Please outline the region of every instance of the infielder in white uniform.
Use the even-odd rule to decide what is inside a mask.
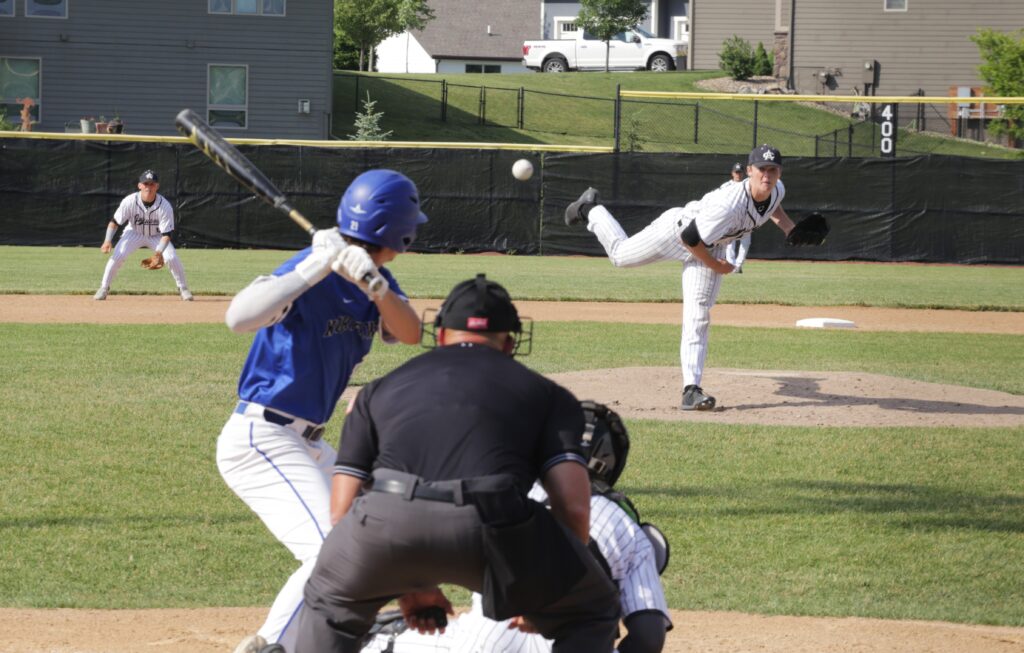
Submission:
[[[591,498],[590,533],[591,543],[596,546],[619,590],[626,636],[620,641],[617,649],[619,653],[659,653],[664,645],[666,632],[672,625],[659,576],[659,569],[652,541],[637,522],[622,507],[599,492],[609,490],[624,468],[628,449],[628,436],[617,415],[602,405],[584,402],[588,425],[583,444],[592,436],[591,455],[588,466],[595,491]],[[442,634],[422,634],[410,629],[396,635],[378,634],[363,649],[364,653],[551,653],[552,642],[537,634],[526,633],[510,626],[510,621],[497,622],[484,616],[481,595],[473,593],[471,610],[449,623]],[[612,447],[610,424],[617,423],[626,448]],[[542,486],[535,484],[529,498],[543,503],[547,498]],[[590,412],[588,404],[597,408]]]
[[[162,257],[174,279],[183,301],[193,301],[193,296],[187,285],[184,268],[171,241],[171,236],[174,229],[174,211],[169,201],[157,192],[159,188],[159,175],[152,170],[146,170],[140,176],[138,182],[138,192],[130,194],[123,199],[108,225],[101,251],[107,254],[114,250],[107,262],[100,287],[94,296],[94,300],[105,300],[109,293],[111,285],[119,270],[128,256],[140,247],[147,247],[154,251],[156,256]],[[126,227],[115,248],[112,240],[119,226]]]
[[[712,410],[716,401],[701,388],[711,310],[719,292],[722,276],[733,271],[734,266],[722,259],[727,245],[771,220],[787,235],[795,225],[781,206],[786,191],[781,181],[782,157],[778,149],[766,144],[751,151],[748,157],[747,179],[740,183],[725,185],[684,206],[668,209],[643,230],[629,238],[612,215],[600,202],[597,189],[589,188],[565,210],[565,220],[568,225],[586,222],[588,230],[595,234],[615,267],[634,267],[667,260],[682,261],[683,314],[680,353],[684,389],[681,405],[682,410]]]
[[[735,267],[734,272],[738,274],[742,274],[742,266],[749,250],[751,239],[751,234],[747,233],[727,246],[726,255],[726,261]],[[741,163],[737,162],[732,167],[729,180],[723,184],[721,188],[725,188],[734,183],[742,183],[744,176],[744,167]]]

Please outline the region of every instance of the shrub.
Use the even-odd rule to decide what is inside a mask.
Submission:
[[[766,50],[762,42],[759,42],[756,49],[755,54],[754,74],[757,76],[772,76],[774,72],[774,64],[772,56]]]
[[[738,36],[734,35],[725,41],[719,55],[721,69],[727,72],[734,80],[746,80],[755,74],[755,56],[750,43]]]

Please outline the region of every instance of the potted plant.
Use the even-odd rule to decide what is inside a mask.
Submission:
[[[112,134],[119,134],[123,132],[124,125],[122,119],[115,113],[114,117],[110,121],[107,126],[108,132]]]
[[[95,129],[96,133],[103,134],[108,133],[107,127],[108,125],[106,117],[101,115],[95,124]]]
[[[94,133],[96,130],[95,118],[91,116],[87,116],[80,119],[81,129],[82,133]]]

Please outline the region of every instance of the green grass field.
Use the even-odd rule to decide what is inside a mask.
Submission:
[[[966,266],[773,261],[754,260],[745,265],[746,274],[730,276],[722,288],[719,303],[896,307],[1004,311],[1024,311],[1024,268],[1008,266]],[[516,298],[538,300],[679,302],[679,265],[666,263],[629,269],[615,269],[602,257],[539,257],[406,254],[389,265],[410,297],[443,298],[454,284],[481,271],[506,285]],[[91,294],[97,289],[106,258],[97,247],[40,248],[0,246],[0,293]],[[215,250],[187,249],[181,253],[192,290],[200,294],[231,295],[258,275],[267,272],[288,258],[292,252],[265,250]],[[136,294],[175,294],[175,288],[168,271],[144,272],[137,264],[149,251],[140,249],[124,266],[114,285],[114,292]]]
[[[344,139],[355,133],[355,114],[362,111],[368,95],[376,103],[373,111],[384,114],[379,124],[384,131],[393,131],[388,140],[439,142],[489,142],[611,146],[614,141],[614,101],[617,86],[626,91],[701,92],[695,82],[725,75],[722,71],[673,72],[669,74],[645,72],[592,72],[555,75],[530,73],[491,75],[467,74],[382,74],[335,72],[332,135]],[[747,153],[752,138],[753,110],[750,102],[702,100],[698,123],[700,136],[697,143],[680,141],[680,129],[693,130],[692,101],[635,100],[623,102],[622,140],[631,129],[639,137],[644,151],[725,152]],[[831,133],[838,129],[844,134],[851,121],[834,113],[794,103],[761,102],[758,111],[758,133],[762,141],[767,139],[788,155],[815,156],[815,136],[821,136],[821,155],[832,156]],[[899,146],[914,152],[993,158],[1023,158],[1024,153],[1004,147],[919,133],[900,129]],[[517,95],[520,87],[526,92],[522,111],[523,128],[517,128]],[[856,137],[859,157],[878,145]],[[442,121],[441,80],[447,83],[447,109]],[[486,124],[479,124],[480,103],[484,104]]]
[[[671,607],[760,613],[884,617],[1024,626],[1024,591],[1018,563],[1024,556],[1024,428],[800,428],[630,421],[633,453],[620,485],[634,498],[642,514],[665,530],[672,544],[672,561],[663,579]],[[216,436],[233,406],[236,378],[251,338],[230,333],[220,324],[170,325],[4,324],[0,302],[0,340],[5,344],[0,375],[0,435],[6,458],[0,477],[0,606],[131,608],[268,605],[295,564],[252,513],[223,485],[214,462]],[[712,332],[708,366],[806,370],[861,370],[1024,394],[1024,336],[760,329],[715,326]],[[866,265],[751,261],[748,274],[726,280],[722,301],[948,307],[1021,311],[1022,272],[1020,268]],[[522,297],[678,301],[678,268],[653,265],[643,276],[612,268],[600,259],[424,255],[401,257],[392,268],[413,297],[442,297],[455,281],[484,270]],[[543,373],[629,365],[677,365],[678,326],[553,322],[537,324],[534,353],[522,361]],[[0,248],[0,293],[92,293],[103,267],[98,248]],[[182,250],[182,256],[197,293],[230,294],[285,258],[283,252]],[[145,273],[125,265],[114,291],[170,294],[174,287],[167,272]],[[416,347],[376,347],[355,379],[361,384],[420,351]],[[337,438],[342,418],[336,415],[327,431]]]

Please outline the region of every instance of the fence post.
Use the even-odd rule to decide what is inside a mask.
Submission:
[[[833,131],[833,157],[837,157],[838,153],[838,129]]]
[[[853,154],[853,146],[854,132],[854,128],[852,124],[848,125],[848,157],[852,158]]]
[[[614,143],[613,152],[620,152],[620,134],[621,112],[621,84],[617,84],[616,89],[616,96],[614,108],[613,127],[613,137]]]
[[[699,113],[700,101],[696,100],[694,106],[695,110],[694,117],[694,133],[693,140],[694,144],[698,144],[699,126]]]
[[[756,100],[754,100],[753,105],[754,105],[753,128],[753,143],[752,147],[756,149],[758,142],[758,138],[757,134],[758,128],[758,116],[759,102]]]
[[[479,96],[478,119],[478,124],[484,125],[486,121],[486,87],[481,85]]]
[[[524,129],[524,115],[525,93],[525,89],[521,86],[519,89],[517,100],[517,128]]]
[[[440,118],[442,122],[446,122],[447,108],[447,101],[448,93],[447,84],[446,80],[442,79],[441,82],[442,87],[441,94],[441,113]]]
[[[820,137],[816,134],[814,137],[815,142],[814,151],[814,157],[818,159],[819,153],[819,141]]]
[[[360,76],[356,74],[355,78],[355,82],[354,103],[354,111],[358,113],[359,109],[358,103],[359,101],[359,92]]]

